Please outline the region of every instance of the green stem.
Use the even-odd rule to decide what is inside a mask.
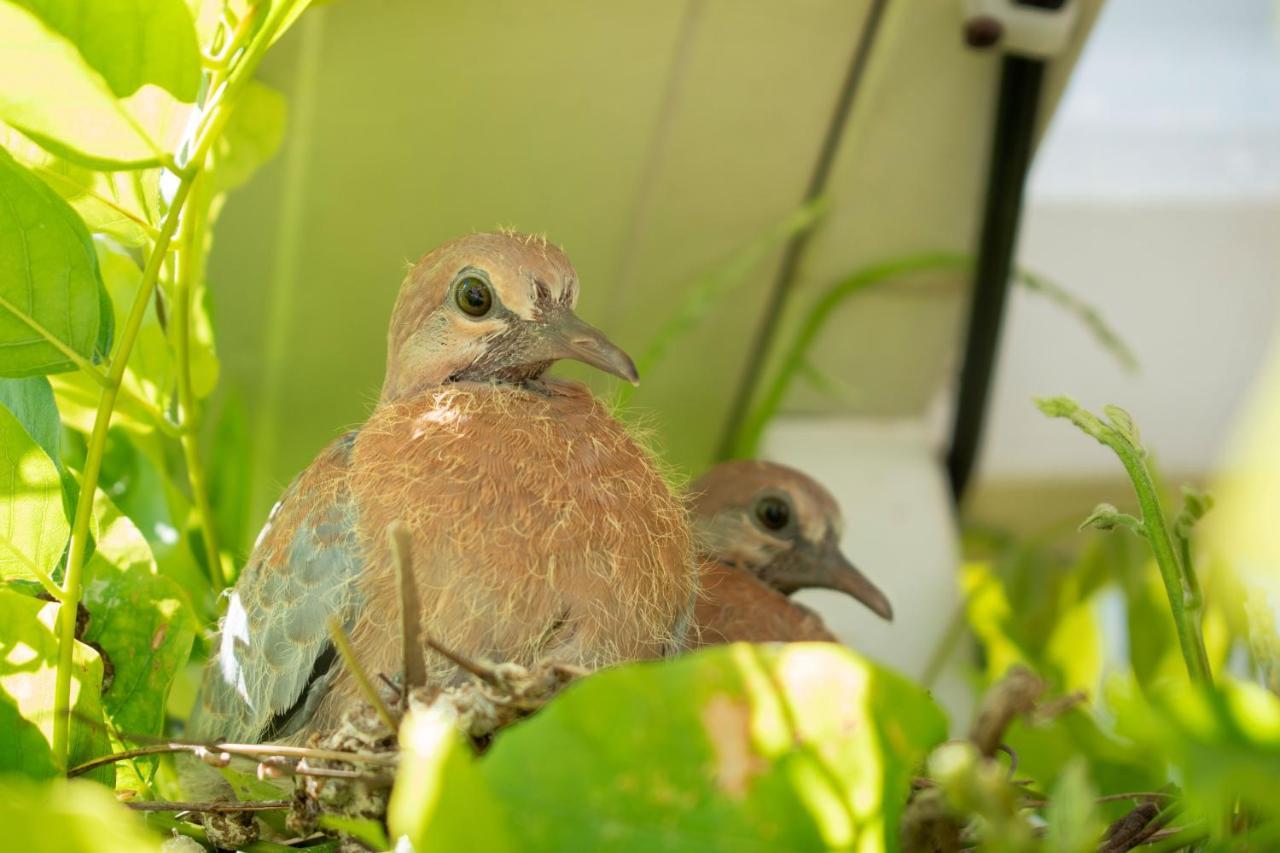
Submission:
[[[1190,679],[1196,684],[1212,684],[1212,678],[1201,627],[1202,603],[1198,594],[1198,583],[1189,579],[1191,565],[1182,566],[1176,553],[1156,488],[1140,452],[1108,429],[1103,435],[1103,440],[1119,457],[1133,484],[1142,512],[1143,527],[1165,586],[1173,621]]]
[[[783,357],[778,371],[766,388],[760,403],[753,409],[739,428],[732,444],[735,456],[748,459],[756,454],[765,428],[780,410],[787,390],[805,365],[807,354],[832,313],[848,298],[877,284],[912,273],[949,269],[966,269],[973,263],[970,256],[956,253],[934,252],[915,255],[866,268],[855,273],[826,292],[810,310]]]
[[[62,601],[58,617],[59,653],[55,685],[55,711],[53,731],[53,753],[60,766],[67,767],[70,721],[70,689],[76,612],[80,600],[83,568],[91,516],[111,419],[129,357],[141,327],[169,244],[177,227],[191,183],[184,180],[179,184],[153,250],[150,255],[124,329],[118,340],[118,347],[100,399],[88,445],[79,495],[72,527]]]
[[[117,338],[117,347],[99,403],[88,444],[79,497],[73,522],[58,620],[59,648],[54,697],[53,754],[58,766],[65,768],[68,762],[70,725],[70,690],[73,661],[75,617],[81,594],[83,568],[94,498],[97,490],[110,422],[129,358],[140,330],[163,264],[195,179],[205,165],[210,148],[229,118],[231,106],[256,69],[288,7],[282,3],[278,15],[268,20],[233,71],[202,129],[175,191],[142,275],[138,291],[123,330]]]
[[[173,344],[178,377],[177,385],[180,431],[179,439],[187,469],[188,479],[200,526],[210,581],[219,592],[229,584],[222,567],[213,514],[208,495],[207,479],[199,449],[200,412],[192,382],[190,348],[191,322],[193,293],[192,278],[194,271],[201,267],[206,221],[198,212],[202,206],[198,204],[193,209],[193,217],[183,232],[181,255],[175,279],[174,333]]]

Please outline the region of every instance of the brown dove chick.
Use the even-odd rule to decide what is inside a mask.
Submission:
[[[755,642],[835,641],[817,614],[788,598],[791,593],[804,588],[828,588],[848,593],[885,619],[892,620],[892,609],[885,595],[846,559],[838,547],[843,522],[834,498],[819,484],[794,468],[761,461],[733,461],[716,466],[691,486],[692,513],[701,573],[701,592],[694,614],[702,645],[741,641]]]
[[[386,527],[398,519],[409,529],[424,632],[463,656],[532,665],[543,659],[595,668],[626,660],[661,657],[679,647],[690,619],[696,580],[686,513],[649,456],[584,385],[545,377],[557,359],[572,358],[633,382],[636,368],[623,351],[573,313],[579,291],[578,277],[563,251],[541,239],[504,232],[463,236],[422,257],[402,284],[389,327],[386,377],[379,401],[365,425],[335,441],[295,480],[275,507],[234,590],[189,728],[200,740],[283,741],[330,729],[359,697],[355,682],[336,657],[325,623],[336,614],[351,636],[356,655],[368,672],[400,676],[399,590]],[[451,663],[427,651],[430,683],[445,685],[459,677]]]

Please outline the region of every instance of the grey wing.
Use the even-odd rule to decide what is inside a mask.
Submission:
[[[354,432],[331,444],[287,489],[261,533],[246,568],[229,597],[229,602],[188,728],[190,738],[203,741],[222,740],[260,742],[285,739],[299,731],[314,712],[339,667],[327,626],[333,615],[350,629],[358,606],[356,579],[363,564],[357,538],[358,511],[348,492],[346,478]]]

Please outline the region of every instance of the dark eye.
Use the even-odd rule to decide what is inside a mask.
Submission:
[[[772,530],[780,530],[787,526],[790,520],[790,508],[781,498],[770,496],[765,496],[758,501],[755,508],[756,517],[765,528]]]
[[[492,306],[492,294],[489,285],[478,277],[470,276],[459,281],[456,290],[456,303],[463,312],[473,317],[481,317],[488,313]]]

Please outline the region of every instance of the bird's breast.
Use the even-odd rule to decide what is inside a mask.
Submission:
[[[556,655],[589,665],[660,654],[688,607],[694,586],[686,513],[645,451],[583,386],[557,382],[541,393],[509,386],[469,384],[448,385],[407,400],[380,405],[357,439],[351,486],[360,507],[361,537],[372,568],[367,586],[374,612],[394,614],[396,590],[384,532],[397,519],[413,533],[414,564],[428,631],[463,652],[525,662]]]

